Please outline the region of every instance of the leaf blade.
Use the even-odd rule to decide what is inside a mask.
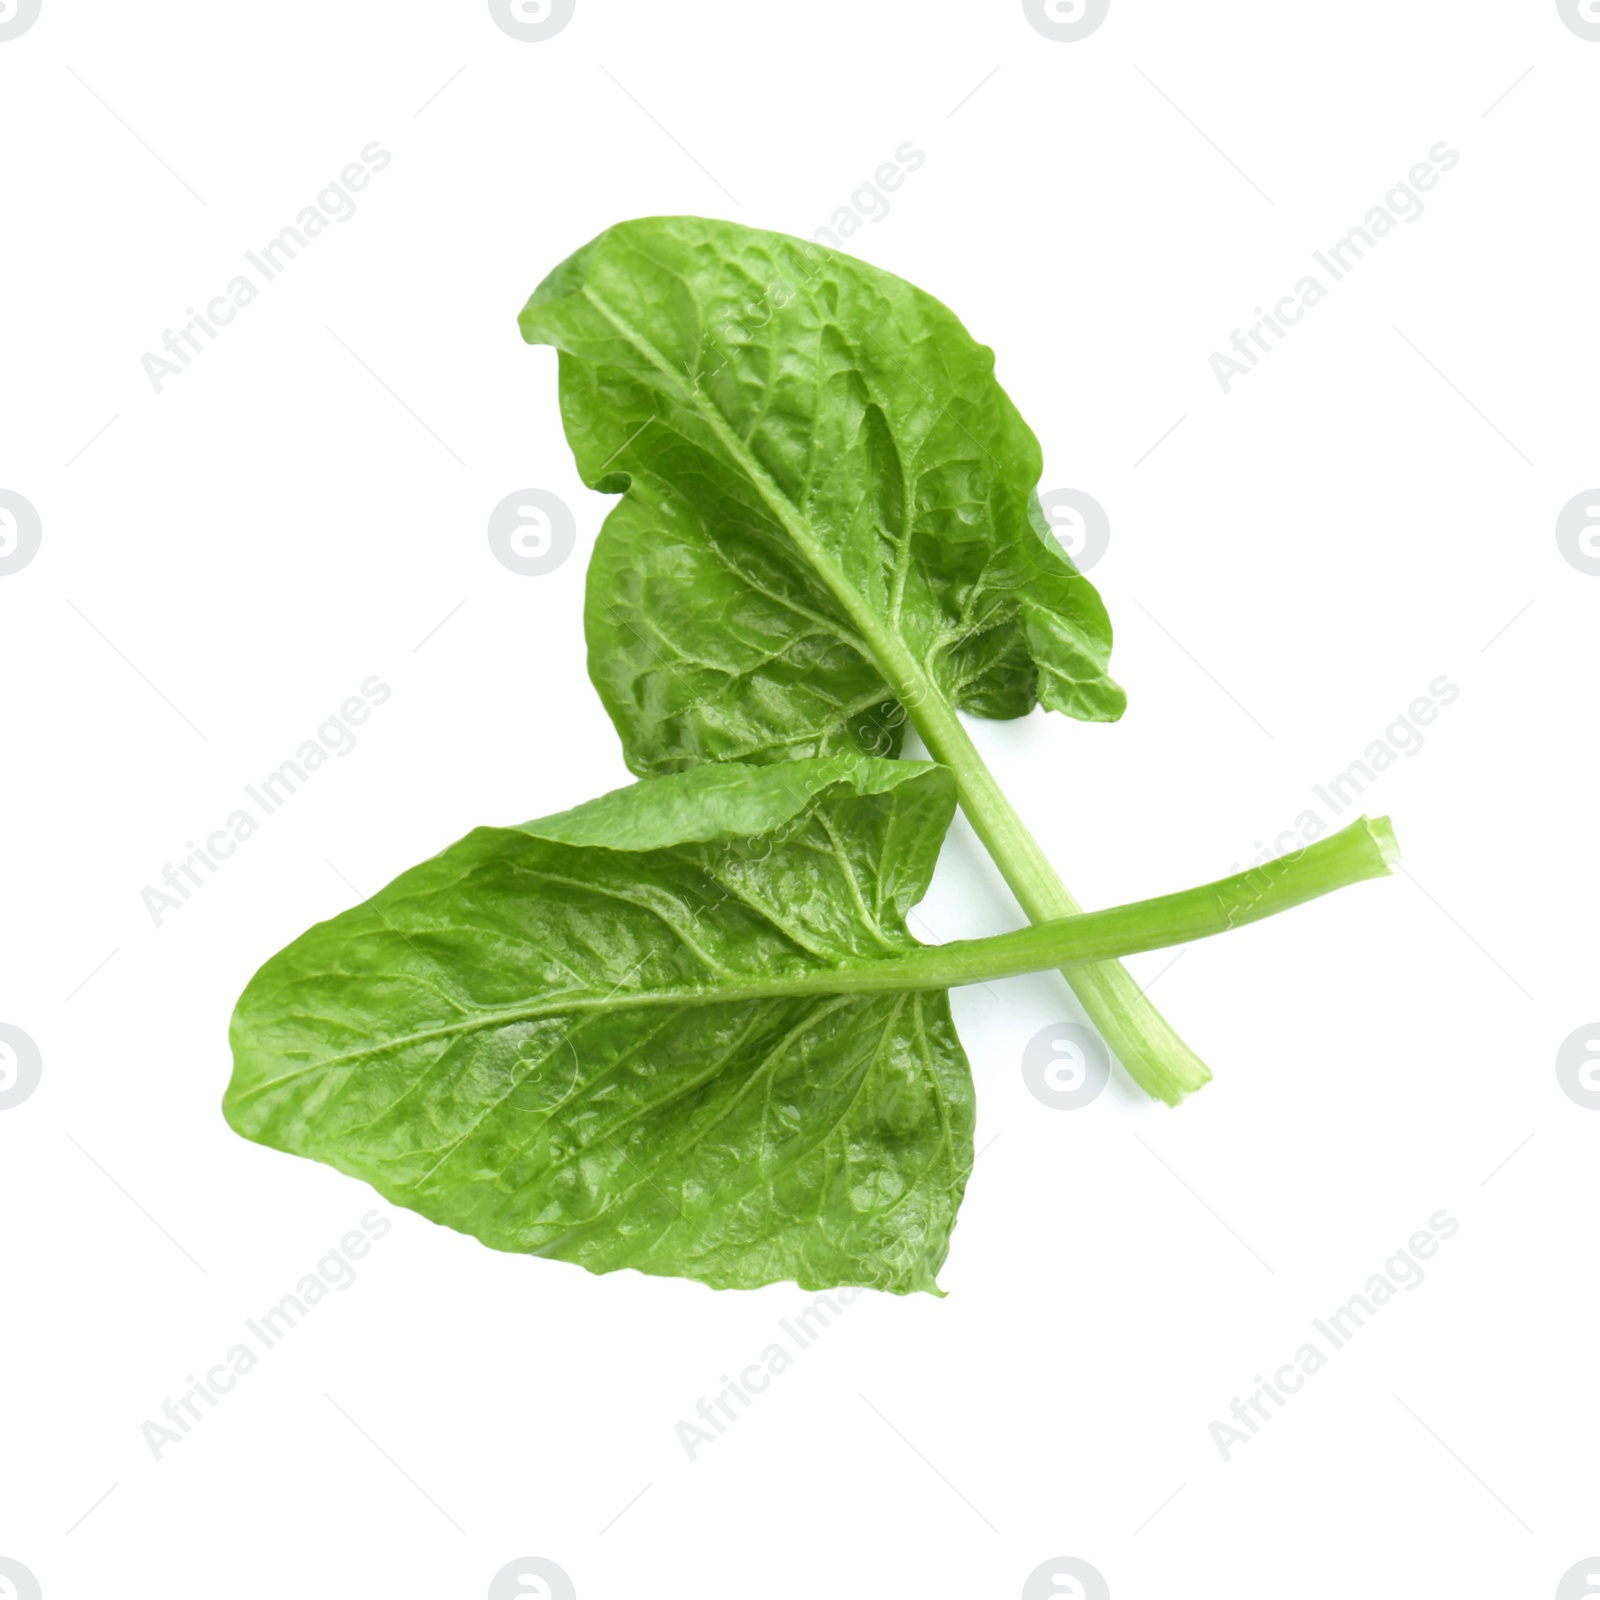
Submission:
[[[1120,716],[1124,697],[1105,672],[1111,630],[1098,596],[1041,525],[1034,490],[1042,466],[1037,442],[993,377],[993,356],[934,298],[871,266],[783,236],[695,218],[661,218],[617,225],[580,250],[536,289],[520,319],[524,338],[560,348],[563,419],[582,474],[593,487],[627,491],[608,519],[591,564],[587,609],[591,672],[636,772],[674,770],[694,760],[897,750],[899,718],[868,715],[877,704],[913,705],[929,689],[980,715],[1020,716],[1036,702],[1096,721]]]
[[[328,1162],[406,1206],[499,1248],[555,1256],[600,1272],[629,1267],[737,1288],[790,1278],[809,1288],[863,1283],[897,1292],[934,1291],[971,1161],[972,1086],[944,994],[750,996],[751,983],[915,947],[902,918],[923,891],[954,802],[948,773],[928,765],[849,758],[756,769],[707,768],[634,786],[568,813],[512,829],[479,829],[348,912],[314,928],[266,964],[243,995],[234,1022],[235,1071],[224,1114],[246,1138]]]

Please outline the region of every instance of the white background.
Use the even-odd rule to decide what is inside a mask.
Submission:
[[[1595,1017],[1593,629],[1600,586],[1557,551],[1558,510],[1599,480],[1594,190],[1600,53],[1546,4],[1114,4],[1086,41],[1047,40],[1015,4],[586,0],[556,39],[516,43],[480,4],[45,4],[37,24],[0,48],[5,363],[0,375],[0,483],[39,509],[42,551],[0,585],[0,676],[5,686],[0,1016],[41,1048],[40,1088],[1,1118],[0,1554],[28,1567],[47,1600],[84,1596],[480,1596],[513,1557],[557,1561],[582,1597],[1014,1595],[1049,1557],[1091,1561],[1116,1596],[1554,1595],[1562,1573],[1595,1551],[1597,1115],[1561,1092],[1557,1045]],[[977,1163],[937,1299],[865,1296],[692,1463],[673,1430],[810,1298],[787,1286],[746,1295],[493,1253],[402,1211],[361,1268],[158,1464],[140,1430],[377,1201],[350,1179],[238,1140],[220,1118],[232,1001],[271,951],[474,825],[549,813],[627,780],[585,669],[579,612],[587,553],[608,502],[578,484],[558,424],[553,353],[521,345],[514,314],[548,268],[613,220],[687,210],[810,235],[909,139],[927,159],[849,247],[946,299],[984,342],[1045,449],[1046,484],[1094,494],[1111,517],[1111,550],[1092,573],[1112,612],[1129,714],[1114,728],[1039,716],[976,735],[1080,899],[1104,905],[1207,880],[1252,857],[1443,674],[1460,694],[1361,802],[1394,817],[1409,872],[1205,945],[1132,963],[1217,1081],[1176,1113],[1118,1081],[1086,1110],[1048,1110],[1022,1082],[1023,1045],[1075,1011],[1053,976],[958,995],[980,1100]],[[333,761],[160,928],[140,896],[373,673],[393,687],[349,756]],[[375,139],[394,159],[327,232],[158,395],[140,360]],[[1443,140],[1460,164],[1227,396],[1207,360]],[[1225,1463],[1207,1431],[1443,1207],[1460,1232],[1260,1433]],[[578,551],[547,577],[516,577],[488,549],[489,509],[527,485],[561,495],[578,517]],[[944,938],[1016,925],[1006,894],[958,831],[922,925]]]

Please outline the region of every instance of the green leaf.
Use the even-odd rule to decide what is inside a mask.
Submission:
[[[1125,698],[1107,675],[1111,631],[1101,599],[1054,539],[1034,494],[1042,467],[1038,442],[994,377],[992,356],[941,303],[890,273],[790,237],[688,216],[627,222],[611,228],[556,269],[535,292],[519,319],[525,339],[559,347],[564,426],[586,483],[625,496],[606,520],[590,569],[586,619],[591,673],[635,772],[673,771],[698,762],[899,750],[904,715],[928,695],[987,717],[1019,717],[1036,703],[1094,721],[1119,717]]]
[[[499,1248],[562,1258],[599,1273],[626,1267],[737,1288],[790,1279],[809,1289],[848,1284],[933,1292],[972,1159],[973,1090],[943,989],[884,994],[771,992],[841,967],[918,950],[904,917],[924,892],[955,803],[950,774],[933,765],[848,757],[761,768],[709,767],[642,783],[522,828],[480,828],[351,910],[313,928],[261,968],[241,998],[232,1025],[235,1070],[223,1109],[238,1133],[364,1178],[388,1199]]]

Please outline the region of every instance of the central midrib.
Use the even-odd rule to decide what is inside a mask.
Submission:
[[[693,988],[557,996],[537,1003],[483,1009],[462,1022],[386,1038],[361,1049],[321,1059],[300,1070],[250,1087],[239,1099],[253,1098],[309,1072],[332,1069],[370,1057],[374,1053],[451,1039],[518,1023],[563,1018],[578,1013],[616,1013],[655,1006],[695,1007],[773,999],[808,999],[833,998],[875,1000],[924,988],[934,990],[944,985],[915,983],[912,968],[899,974],[909,980],[897,988],[854,989],[848,981],[850,974],[861,975],[891,968],[924,951],[939,949],[935,946],[913,946],[903,955],[856,962],[848,966],[806,968],[759,982],[717,989]]]

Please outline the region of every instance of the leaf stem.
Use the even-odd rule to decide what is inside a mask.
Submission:
[[[935,691],[907,709],[931,756],[955,772],[961,807],[1029,918],[1035,924],[1078,915],[1082,910],[993,776],[953,708]],[[1211,1072],[1159,1013],[1121,963],[1113,960],[1062,971],[1090,1018],[1129,1073],[1146,1092],[1172,1106],[1210,1081]]]
[[[1109,958],[1190,942],[1254,922],[1361,881],[1387,876],[1399,850],[1388,818],[1362,818],[1323,840],[1241,873],[1180,892],[1107,909],[1048,920],[1011,933],[926,947],[904,955],[805,973],[767,993],[875,993],[961,986],[1062,967],[1074,979],[1110,964]]]

